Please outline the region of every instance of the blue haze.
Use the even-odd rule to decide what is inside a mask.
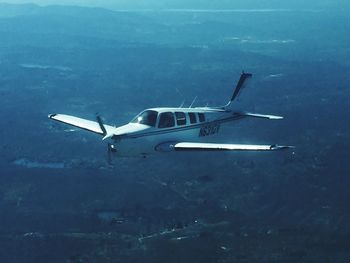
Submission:
[[[0,262],[324,262],[350,262],[349,157],[350,68],[348,3],[344,1],[297,1],[293,2],[229,1],[213,6],[212,2],[155,1],[142,5],[137,2],[87,1],[83,6],[47,5],[59,2],[38,1],[34,4],[14,5],[0,3],[0,119]],[[233,124],[222,130],[225,136],[216,140],[232,143],[273,143],[295,145],[296,150],[277,153],[192,153],[156,156],[144,159],[113,159],[113,166],[108,165],[105,146],[99,136],[48,121],[47,114],[58,112],[92,119],[98,111],[108,124],[123,125],[145,108],[159,106],[178,106],[185,100],[186,106],[198,95],[196,105],[222,105],[227,101],[242,70],[253,73],[254,83],[243,91],[236,105],[248,111],[286,116],[283,121],[247,120]],[[70,5],[83,3],[69,1]]]

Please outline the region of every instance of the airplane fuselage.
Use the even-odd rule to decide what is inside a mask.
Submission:
[[[222,125],[228,122],[240,119],[243,117],[225,109],[207,108],[154,108],[145,110],[138,115],[129,123],[116,129],[110,141],[118,156],[144,156],[159,152],[167,152],[172,151],[171,144],[178,142],[208,142],[212,136],[219,135]],[[155,114],[148,123],[145,119],[148,113]]]

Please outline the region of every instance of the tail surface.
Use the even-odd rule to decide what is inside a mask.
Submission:
[[[225,109],[230,109],[232,105],[232,103],[240,94],[240,93],[244,87],[245,88],[248,81],[252,76],[252,75],[253,74],[249,73],[242,72],[242,73],[238,82],[234,90],[234,92],[229,102],[225,105]]]

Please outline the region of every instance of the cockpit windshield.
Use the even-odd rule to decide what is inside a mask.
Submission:
[[[137,123],[146,125],[150,126],[155,127],[157,119],[158,113],[159,112],[151,110],[147,110],[143,112],[142,112],[134,118],[131,122],[132,123]]]

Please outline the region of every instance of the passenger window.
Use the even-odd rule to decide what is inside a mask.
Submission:
[[[186,116],[184,112],[175,112],[176,119],[177,123],[177,125],[186,125]]]
[[[187,114],[189,114],[190,123],[193,124],[197,122],[196,115],[196,114],[191,112]]]
[[[204,113],[198,113],[200,123],[201,122],[205,122],[205,117]]]
[[[160,114],[159,124],[158,127],[161,128],[166,128],[175,126],[175,121],[174,114],[171,112],[165,112]]]

